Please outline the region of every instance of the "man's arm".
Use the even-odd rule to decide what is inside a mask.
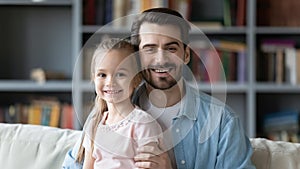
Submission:
[[[171,162],[170,160],[167,152],[162,153],[162,150],[157,146],[153,145],[149,144],[151,145],[146,145],[137,149],[137,157],[136,155],[134,159],[135,161],[135,165],[140,168],[143,169],[172,169]]]
[[[225,123],[221,124],[222,125],[222,129],[220,135],[218,155],[217,159],[216,168],[226,168],[247,169],[255,169],[255,166],[252,164],[251,160],[252,152],[253,152],[251,144],[249,139],[245,134],[242,126],[238,117],[231,117],[224,120]]]
[[[82,167],[83,167],[81,163],[76,162],[76,158],[79,148],[81,142],[81,138],[80,140],[79,138],[75,145],[72,149],[68,151],[65,157],[62,167],[62,169],[82,169]]]

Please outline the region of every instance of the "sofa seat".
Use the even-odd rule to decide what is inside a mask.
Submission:
[[[3,169],[60,169],[64,159],[65,155],[69,149],[71,149],[76,142],[79,138],[81,132],[79,131],[49,127],[34,125],[8,124],[0,124],[0,168]]]
[[[43,126],[18,124],[6,124],[0,123],[0,169],[60,169],[67,151],[73,147],[81,135],[80,131]],[[273,141],[261,138],[251,138],[250,140],[254,151],[252,156],[252,160],[257,169],[300,169],[300,144],[278,141]]]

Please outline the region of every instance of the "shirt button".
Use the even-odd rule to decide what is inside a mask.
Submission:
[[[181,164],[185,164],[185,160],[181,160]]]
[[[180,130],[177,128],[176,131],[178,134]]]

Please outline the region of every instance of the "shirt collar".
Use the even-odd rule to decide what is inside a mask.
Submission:
[[[199,102],[197,101],[199,97],[196,97],[196,95],[198,92],[197,90],[193,88],[189,85],[185,83],[185,91],[186,91],[182,104],[183,107],[181,109],[178,115],[178,117],[185,116],[189,119],[192,120],[197,120],[197,115],[199,104]]]
[[[188,84],[186,82],[184,85],[186,93],[185,94],[182,104],[182,106],[178,114],[177,118],[179,118],[182,116],[184,116],[191,120],[197,120],[197,116],[199,108],[199,97],[197,97],[199,91]],[[145,82],[144,83],[140,85],[136,92],[134,93],[133,102],[138,105],[139,103],[139,101],[138,101],[141,95],[146,89]]]

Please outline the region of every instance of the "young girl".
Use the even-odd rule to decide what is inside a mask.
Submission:
[[[95,105],[84,127],[84,132],[80,149],[77,158],[79,162],[84,159],[83,168],[98,168],[113,169],[117,168],[121,169],[131,169],[135,168],[133,157],[136,155],[136,149],[141,146],[150,144],[161,147],[161,138],[162,132],[160,127],[156,121],[147,113],[143,111],[136,106],[132,104],[131,99],[134,89],[138,86],[141,81],[141,77],[138,71],[138,66],[136,60],[134,47],[127,41],[114,38],[102,41],[94,53],[91,65],[91,78],[95,85],[95,90],[97,95],[95,101]]]

